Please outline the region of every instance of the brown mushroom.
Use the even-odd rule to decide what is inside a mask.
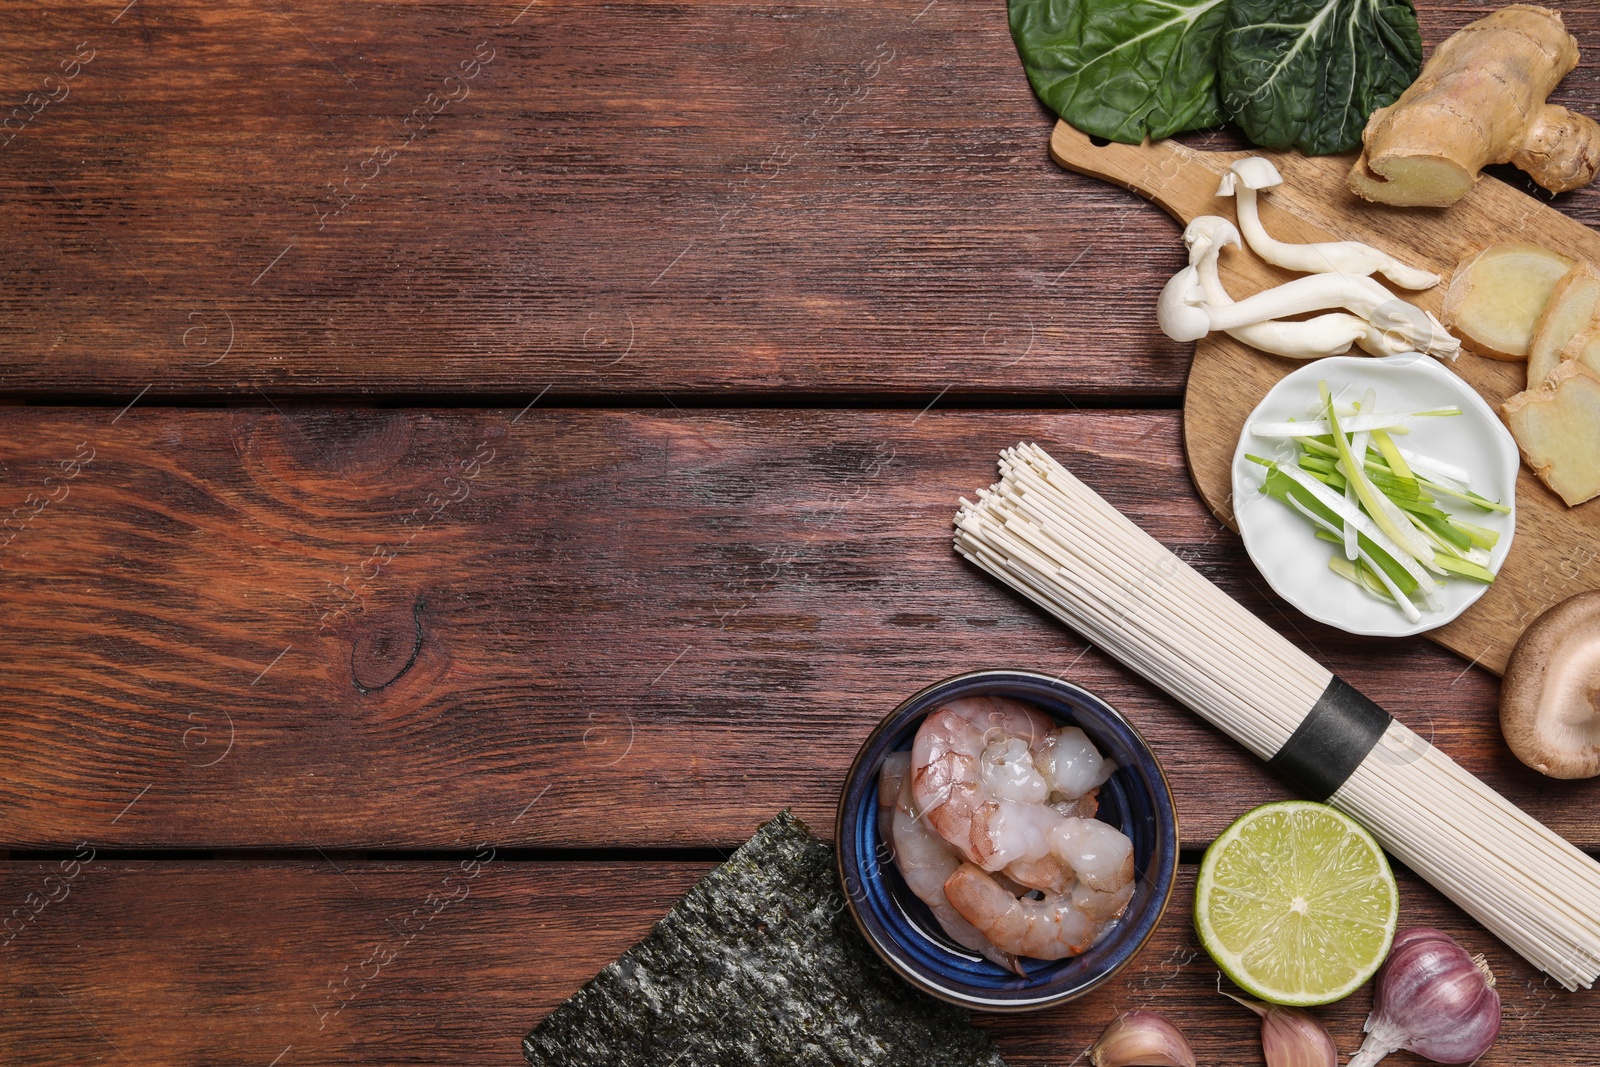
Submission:
[[[1600,589],[1573,596],[1544,612],[1523,634],[1514,649],[1503,678],[1500,707],[1501,723],[1506,742],[1520,761],[1548,776],[1565,779],[1586,778],[1600,774]]]

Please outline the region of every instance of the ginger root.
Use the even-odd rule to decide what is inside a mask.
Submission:
[[[1579,363],[1600,380],[1600,307],[1597,307],[1596,318],[1564,347],[1560,355],[1561,362],[1571,361]]]
[[[1529,348],[1527,376],[1527,388],[1531,390],[1543,383],[1561,362],[1566,347],[1592,326],[1600,309],[1600,272],[1587,262],[1581,262],[1568,271],[1555,286],[1535,328]]]
[[[1570,258],[1531,243],[1510,243],[1488,247],[1464,261],[1456,268],[1445,297],[1442,312],[1443,323],[1457,332],[1469,349],[1486,357],[1514,362],[1527,359],[1536,326],[1556,286],[1575,265]]]
[[[1416,81],[1395,103],[1372,114],[1363,132],[1364,149],[1348,177],[1351,190],[1368,200],[1400,206],[1449,206],[1470,191],[1484,165],[1511,162],[1551,192],[1563,192],[1591,182],[1600,170],[1600,123],[1545,101],[1550,92],[1578,63],[1577,43],[1565,29],[1558,11],[1519,3],[1499,10],[1459,30],[1436,49]]]
[[[1600,380],[1575,361],[1564,361],[1541,385],[1511,397],[1500,410],[1525,460],[1534,473],[1569,506],[1576,506],[1600,494]]]

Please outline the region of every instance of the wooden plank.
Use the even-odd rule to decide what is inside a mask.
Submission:
[[[1186,842],[1202,845],[1247,806],[1285,795],[1242,749],[956,558],[948,543],[956,498],[994,480],[997,450],[1020,439],[1040,440],[1134,519],[1306,649],[1553,827],[1586,845],[1600,845],[1594,783],[1550,783],[1513,761],[1498,736],[1495,680],[1423,641],[1375,642],[1315,626],[1268,597],[1234,537],[1207,515],[1184,474],[1177,413],[705,412],[134,409],[122,414],[17,408],[0,411],[0,516],[9,513],[0,560],[8,624],[0,629],[0,846],[58,846],[82,839],[127,847],[459,847],[464,843],[576,846],[730,845],[786,805],[826,832],[843,773],[870,728],[908,694],[960,670],[1012,666],[1061,673],[1118,705],[1150,738],[1172,775]]]
[[[999,8],[940,0],[880,4],[551,0],[534,5],[141,2],[39,7],[12,1],[0,19],[0,88],[24,112],[1,137],[8,240],[0,265],[0,383],[11,394],[206,395],[424,393],[583,394],[765,392],[1177,396],[1188,354],[1154,330],[1150,312],[1162,281],[1182,262],[1174,224],[1121,193],[1052,166],[1045,151],[1051,121],[1029,91]],[[1600,3],[1569,4],[1568,20],[1587,50],[1600,46]],[[1588,64],[1570,78],[1559,98],[1595,111],[1600,85]],[[1432,40],[1477,9],[1428,5],[1422,19]],[[1592,223],[1600,200],[1588,190],[1563,199],[1563,208]]]
[[[216,1063],[309,1067],[337,1064],[519,1064],[519,1037],[648,929],[705,869],[705,865],[618,863],[523,863],[489,859],[469,879],[457,864],[130,863],[97,858],[64,883],[58,863],[11,862],[0,867],[0,899],[20,906],[30,893],[57,895],[1,948],[0,1007],[8,1021],[0,1040],[7,1064],[112,1063],[172,1067]],[[1012,1065],[1071,1063],[1116,1013],[1136,1007],[1166,1012],[1186,1030],[1202,1063],[1260,1064],[1258,1023],[1215,992],[1216,971],[1197,944],[1189,918],[1193,867],[1184,867],[1168,918],[1140,957],[1106,987],[1072,1005],[1025,1017],[980,1017]],[[1591,1061],[1594,997],[1561,993],[1424,885],[1402,876],[1402,923],[1438,925],[1492,962],[1504,1006],[1503,1034],[1482,1066]],[[1371,995],[1365,991],[1319,1013],[1345,1056],[1356,1049]]]
[[[48,106],[5,150],[9,246],[0,274],[1,372],[6,390],[239,394],[428,392],[561,393],[828,391],[1100,393],[1175,396],[1182,385],[1182,351],[1147,328],[1159,282],[1136,249],[1173,247],[1172,224],[1050,164],[1043,145],[1050,126],[1030,93],[999,10],[978,22],[957,3],[598,3],[591,0],[464,5],[139,3],[112,26],[119,3],[68,10],[8,6],[0,49],[17,60],[7,94],[21,97],[82,40],[95,51],[63,102]],[[1083,345],[1075,324],[1092,314],[1097,337]]]

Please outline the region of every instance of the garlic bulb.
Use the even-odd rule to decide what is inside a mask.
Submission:
[[[1369,1036],[1347,1067],[1369,1067],[1400,1048],[1442,1064],[1465,1064],[1477,1060],[1493,1045],[1501,1024],[1501,1003],[1484,956],[1473,957],[1447,934],[1429,927],[1414,927],[1396,936],[1389,956],[1375,979],[1375,1005],[1364,1026]]]

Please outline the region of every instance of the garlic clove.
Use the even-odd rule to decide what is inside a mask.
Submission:
[[[1254,1012],[1261,1018],[1263,1051],[1267,1067],[1338,1067],[1338,1055],[1336,1046],[1327,1030],[1316,1017],[1303,1010],[1247,1000],[1224,993],[1238,1003]]]
[[[1262,1043],[1267,1067],[1338,1067],[1338,1055],[1336,1047],[1326,1028],[1312,1015],[1300,1009],[1274,1007],[1262,1018]]]
[[[1088,1054],[1093,1067],[1196,1067],[1195,1056],[1183,1034],[1168,1018],[1158,1012],[1135,1010],[1120,1015],[1108,1025]]]

